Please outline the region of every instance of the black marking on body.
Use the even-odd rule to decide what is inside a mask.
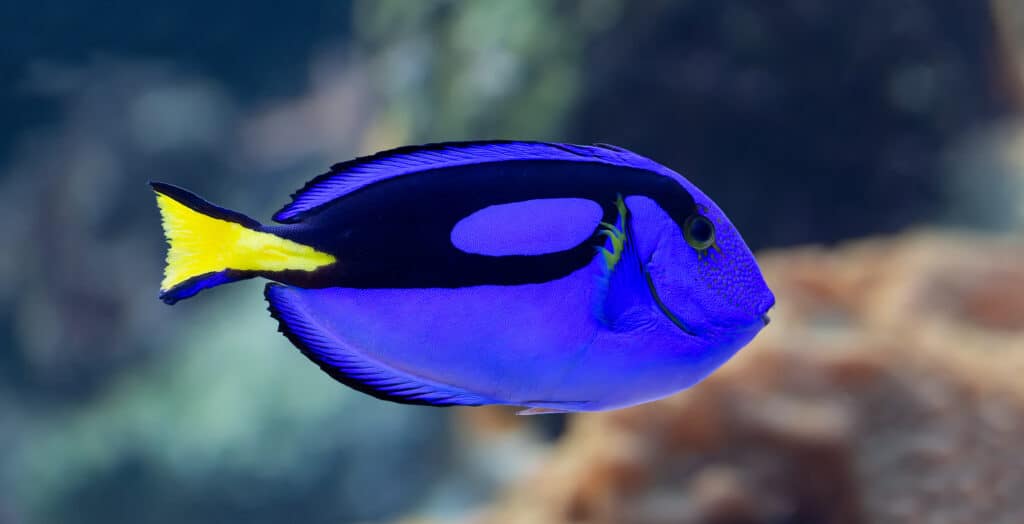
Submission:
[[[656,201],[680,227],[695,210],[695,203],[688,191],[672,178],[642,169],[587,162],[528,160],[442,168],[383,180],[344,195],[294,225],[267,226],[263,229],[334,255],[340,262],[313,272],[288,271],[272,275],[275,280],[303,287],[398,288],[454,288],[478,285],[514,285],[546,282],[564,277],[588,264],[596,255],[595,247],[603,243],[597,227],[588,239],[569,250],[539,255],[490,256],[463,252],[450,243],[451,230],[460,219],[488,206],[543,198],[585,198],[600,204],[605,222],[614,222],[618,212],[615,206],[617,196],[643,195]]]

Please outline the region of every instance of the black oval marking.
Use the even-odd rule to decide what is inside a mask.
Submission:
[[[584,198],[600,204],[605,222],[612,222],[618,214],[615,205],[616,195],[643,195],[656,201],[681,226],[695,210],[694,200],[687,190],[672,178],[642,169],[594,163],[530,160],[444,168],[385,180],[359,189],[339,199],[295,225],[267,226],[263,229],[334,255],[340,262],[312,273],[286,272],[273,275],[283,282],[306,287],[405,288],[453,288],[480,285],[513,285],[546,282],[566,276],[590,263],[601,240],[597,228],[588,239],[571,249],[542,255],[489,256],[462,252],[451,244],[450,231],[461,218],[490,205],[546,198]]]

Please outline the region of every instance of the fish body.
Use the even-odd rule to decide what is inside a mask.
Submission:
[[[170,304],[218,284],[257,276],[273,280],[264,292],[282,332],[309,358],[338,381],[379,398],[404,403],[435,405],[507,404],[531,408],[531,413],[612,409],[657,399],[689,387],[721,365],[763,328],[774,299],[744,241],[713,202],[682,176],[644,157],[618,147],[519,142],[469,142],[402,148],[339,164],[306,185],[266,226],[235,212],[219,208],[173,186],[154,183],[170,248],[161,297]]]

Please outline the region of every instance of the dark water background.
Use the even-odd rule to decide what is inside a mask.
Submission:
[[[472,449],[447,411],[377,403],[337,385],[296,355],[267,316],[257,282],[223,288],[172,309],[156,301],[163,251],[155,205],[145,183],[150,178],[180,184],[224,205],[266,220],[296,187],[334,161],[402,144],[465,139],[510,138],[624,145],[678,170],[715,198],[755,249],[835,241],[937,224],[1001,231],[1020,229],[1019,175],[989,145],[1002,143],[1017,115],[1020,87],[989,3],[921,0],[842,2],[736,0],[716,2],[538,1],[216,2],[77,2],[51,0],[0,5],[0,324],[0,522],[340,522],[394,518],[409,513],[451,516],[488,499],[560,426],[557,416],[540,422],[526,444],[512,439],[499,449]]]

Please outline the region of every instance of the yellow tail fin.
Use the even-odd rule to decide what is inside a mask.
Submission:
[[[311,271],[336,262],[334,256],[267,232],[258,231],[259,223],[243,215],[213,205],[186,191],[170,185],[153,183],[165,236],[169,246],[160,297],[170,304],[193,295],[203,289],[242,278],[254,276],[256,272],[269,272],[289,270]]]

